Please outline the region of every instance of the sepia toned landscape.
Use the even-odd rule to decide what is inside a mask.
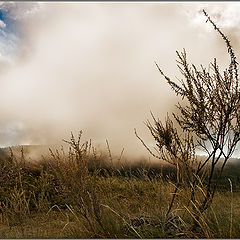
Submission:
[[[0,5],[0,72],[1,85],[0,104],[1,117],[0,132],[0,238],[111,238],[115,239],[130,238],[240,238],[240,172],[239,152],[240,130],[239,41],[239,3],[215,2],[210,3],[132,2],[3,2]]]

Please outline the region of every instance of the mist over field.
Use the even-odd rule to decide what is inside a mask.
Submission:
[[[238,238],[240,234],[239,222],[240,186],[239,144],[240,140],[239,96],[240,3],[228,2],[175,2],[0,2],[0,199],[0,239],[28,239],[57,238],[66,239],[121,239],[125,238],[154,239],[180,238],[193,239]]]
[[[174,111],[174,104],[182,100],[176,98],[169,87],[159,73],[154,63],[155,60],[169,77],[181,76],[176,67],[176,50],[186,49],[190,62],[207,66],[216,56],[223,69],[228,59],[224,43],[209,25],[201,12],[203,8],[208,12],[229,37],[238,55],[240,28],[239,3],[203,3],[199,2],[193,3],[151,3],[143,2],[135,3],[99,2],[85,3],[81,2],[35,3],[23,3],[5,2],[0,5],[0,109],[1,116],[0,123],[0,143],[2,147],[25,144],[62,144],[62,139],[68,139],[72,130],[76,135],[79,130],[83,130],[85,139],[92,139],[94,145],[105,148],[107,139],[113,152],[119,154],[125,147],[125,155],[137,157],[148,154],[134,134],[134,127],[149,146],[155,145],[143,122],[151,118],[150,110],[163,121],[167,113]]]

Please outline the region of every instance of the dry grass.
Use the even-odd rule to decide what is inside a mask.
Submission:
[[[1,160],[1,185],[0,190],[1,194],[0,229],[0,238],[200,238],[238,238],[240,234],[239,222],[240,218],[239,203],[239,192],[234,191],[232,187],[228,187],[229,191],[217,192],[212,206],[201,217],[197,228],[192,227],[194,217],[188,209],[187,197],[190,193],[183,185],[179,190],[171,212],[167,218],[166,214],[174,188],[174,178],[162,176],[162,170],[150,175],[150,169],[143,165],[139,168],[116,167],[111,163],[113,159],[108,162],[108,157],[96,152],[89,142],[81,143],[81,133],[78,139],[71,138],[70,142],[71,148],[67,154],[63,151],[52,151],[49,159],[35,164],[26,162],[23,157],[16,158],[11,154]]]

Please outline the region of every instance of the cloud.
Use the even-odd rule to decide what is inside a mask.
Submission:
[[[29,20],[29,17],[33,15],[39,8],[39,3],[26,3],[6,2],[1,2],[0,7],[0,60],[11,64],[14,60],[16,51],[17,51],[22,38],[21,33],[21,25],[24,25],[24,21]]]
[[[0,28],[5,28],[6,26],[6,25],[1,19],[0,21]]]
[[[76,131],[83,129],[85,138],[92,138],[95,143],[105,147],[105,139],[109,140],[112,149],[118,154],[124,146],[126,154],[134,156],[146,154],[145,150],[134,134],[133,128],[137,128],[140,135],[151,145],[155,145],[143,122],[150,117],[150,110],[163,121],[167,112],[172,112],[177,99],[172,93],[169,87],[161,77],[154,64],[155,60],[170,77],[179,76],[175,61],[176,56],[175,51],[184,48],[189,52],[189,59],[195,63],[207,65],[215,56],[219,56],[223,64],[227,61],[223,56],[225,49],[216,44],[216,38],[213,31],[207,32],[204,16],[201,20],[202,24],[189,20],[197,15],[201,8],[201,4],[173,3],[74,3],[49,3],[41,3],[37,11],[33,10],[31,17],[27,12],[28,3],[16,5],[10,5],[9,16],[17,22],[20,40],[14,52],[14,64],[1,73],[1,79],[0,110],[1,114],[0,125],[1,132],[0,145],[25,143],[42,144],[58,142],[63,138],[68,138],[70,131]],[[30,17],[31,21],[23,18],[24,14]],[[5,47],[0,42],[0,50]],[[192,16],[186,12],[194,12]],[[16,36],[14,30],[12,34]]]
[[[36,2],[37,3],[21,2],[14,2],[8,1],[10,2],[1,2],[0,5],[0,9],[4,14],[6,19],[19,20],[26,19],[29,15],[33,15],[34,14],[41,8],[41,4]]]

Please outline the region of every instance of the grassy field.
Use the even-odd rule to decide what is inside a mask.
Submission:
[[[229,164],[215,197],[212,205],[201,217],[198,226],[193,225],[194,220],[187,200],[190,193],[187,187],[181,186],[170,214],[165,216],[174,190],[174,169],[161,165],[151,165],[142,163],[131,165],[124,164],[106,155],[101,154],[96,151],[90,151],[91,147],[86,143],[66,153],[62,151],[54,151],[49,153],[49,157],[36,162],[28,162],[24,156],[24,150],[17,156],[9,150],[1,151],[0,221],[0,238],[240,238],[240,201],[238,165]]]

